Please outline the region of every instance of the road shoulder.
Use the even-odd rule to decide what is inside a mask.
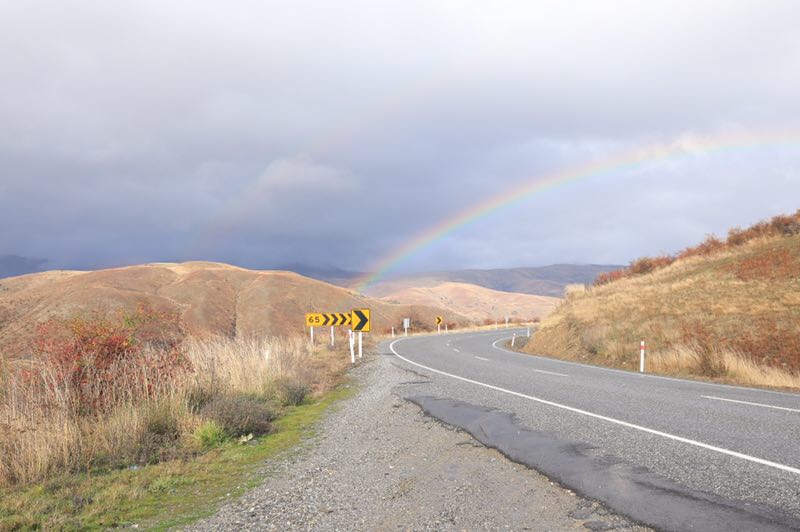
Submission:
[[[596,503],[582,499],[525,466],[511,462],[496,451],[486,448],[467,434],[438,422],[404,399],[404,388],[427,379],[395,364],[392,357],[380,356],[352,372],[361,389],[354,397],[344,401],[321,422],[318,435],[305,450],[271,464],[265,481],[240,499],[223,507],[215,516],[193,525],[193,530],[244,529],[384,530],[397,528],[421,530],[507,529],[562,530],[581,529],[604,530],[615,529],[640,530],[624,518],[611,513]]]

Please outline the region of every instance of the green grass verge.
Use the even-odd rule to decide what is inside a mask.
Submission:
[[[352,386],[343,386],[326,394],[320,398],[292,408],[275,423],[276,431],[245,445],[232,442],[189,460],[175,460],[141,468],[65,475],[38,484],[0,491],[0,530],[57,529],[100,529],[137,524],[141,528],[158,530],[183,525],[212,514],[224,503],[240,495],[264,478],[259,469],[266,460],[290,449],[313,434],[315,424],[332,404],[353,394],[355,390]]]

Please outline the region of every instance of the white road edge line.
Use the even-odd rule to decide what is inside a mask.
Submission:
[[[533,371],[545,374],[553,375],[557,376],[568,377],[568,375],[560,373],[547,371],[543,370],[533,369]]]
[[[457,348],[454,348],[452,349],[456,352],[460,352]]]
[[[667,433],[609,417],[528,395],[455,375],[414,362],[402,356],[394,349],[394,345],[404,339],[399,339],[389,343],[390,350],[399,358],[415,366],[456,379],[547,405],[616,424],[691,445],[781,470],[800,475],[800,469],[748,455],[679,436]]]
[[[482,357],[478,356],[474,356],[474,358],[484,361],[490,361],[489,359]]]
[[[708,396],[702,395],[701,397],[703,398],[722,401],[737,403],[768,408],[787,411],[800,413],[800,409],[796,409],[790,408],[764,404],[731,399],[712,396]]]
[[[502,352],[519,356],[540,360],[575,366],[579,366],[591,369],[616,373],[638,378],[648,378],[674,381],[682,383],[724,388],[734,390],[755,392],[798,397],[797,393],[782,392],[778,391],[765,389],[706,382],[697,380],[692,380],[642,373],[627,371],[564,360],[532,354],[518,352],[499,347],[496,344],[504,340],[510,340],[512,337],[503,337],[492,343],[493,347]]]

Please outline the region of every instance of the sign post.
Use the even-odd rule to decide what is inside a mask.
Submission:
[[[354,343],[354,334],[352,330],[350,330],[349,332],[348,330],[349,341],[349,345],[351,357],[351,364],[355,365]]]
[[[351,333],[358,332],[358,346],[359,358],[363,358],[363,332],[370,332],[371,326],[370,309],[363,308],[359,309],[353,309],[351,316]]]
[[[441,325],[443,321],[443,320],[442,316],[436,316],[435,318],[435,322],[437,326],[437,333],[441,333]]]
[[[314,342],[314,326],[331,326],[331,346],[334,346],[335,338],[335,334],[334,327],[339,326],[350,325],[352,321],[352,315],[349,313],[338,313],[305,313],[306,326],[309,327],[310,341],[313,346]]]

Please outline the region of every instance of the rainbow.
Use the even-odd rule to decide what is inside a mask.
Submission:
[[[520,203],[539,193],[567,184],[588,179],[606,174],[615,173],[639,167],[646,164],[669,159],[676,159],[724,151],[763,147],[767,146],[796,144],[800,138],[800,133],[792,130],[754,134],[737,132],[711,137],[699,137],[683,138],[667,144],[654,144],[629,150],[595,161],[549,175],[534,178],[478,204],[469,207],[427,229],[408,240],[379,259],[367,273],[358,279],[353,289],[363,293],[366,288],[383,278],[403,262],[437,241],[496,212]]]

